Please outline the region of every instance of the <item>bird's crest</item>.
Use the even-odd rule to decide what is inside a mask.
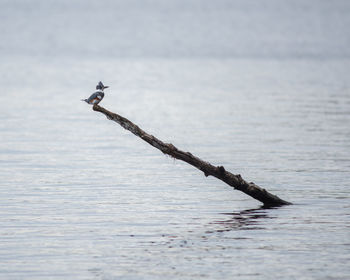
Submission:
[[[96,85],[96,89],[101,89],[101,90],[105,88],[105,87],[101,81]]]

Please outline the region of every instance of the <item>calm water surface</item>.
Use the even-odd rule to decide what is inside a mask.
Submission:
[[[244,46],[237,45],[238,53],[221,57],[212,52],[228,50],[235,37],[205,47],[201,56],[182,55],[180,51],[190,51],[206,37],[191,38],[191,30],[175,27],[174,36],[190,36],[182,48],[173,50],[167,34],[163,48],[157,40],[153,48],[134,46],[128,56],[96,55],[91,45],[82,49],[82,54],[66,55],[69,50],[75,53],[69,39],[76,33],[84,43],[87,39],[73,28],[62,45],[52,43],[59,56],[49,54],[50,46],[40,40],[46,30],[33,45],[3,46],[1,67],[2,107],[0,111],[0,196],[0,279],[273,279],[350,279],[350,245],[350,99],[349,60],[347,50],[339,51],[348,41],[333,42],[332,24],[341,27],[350,6],[340,0],[330,15],[330,29],[322,29],[330,40],[318,48],[310,47],[311,42],[323,38],[318,32],[317,17],[323,18],[328,7],[325,1],[319,1],[321,9],[311,10],[310,29],[300,31],[301,48],[277,31],[263,41],[264,51],[256,56],[260,39],[248,37]],[[206,177],[193,167],[167,157],[80,101],[91,93],[100,79],[110,86],[101,105],[128,118],[150,133],[204,159],[240,175],[295,204],[277,209],[262,209],[260,203],[213,178]],[[277,9],[281,14],[308,9],[299,3],[280,7],[274,2],[264,10],[257,1],[239,5],[237,24],[243,24],[245,12],[261,15],[263,21]],[[199,13],[196,0],[190,14],[213,16],[206,27],[211,30],[220,26],[220,16],[229,21],[230,17],[204,7]],[[18,24],[27,22],[20,15],[25,1],[14,1],[18,6],[5,5],[17,15]],[[306,11],[293,26],[292,19],[283,25],[298,34],[299,23],[309,19]],[[127,37],[123,43],[115,39],[116,50],[128,52],[127,45],[140,35]],[[164,28],[170,30],[178,9],[175,3]],[[156,18],[144,28],[166,21],[163,13],[155,10]],[[44,11],[59,18],[60,5],[53,10],[44,6]],[[138,30],[128,22],[116,33]],[[40,18],[29,26],[29,34],[42,25]],[[6,18],[9,27],[18,31],[11,18]],[[66,13],[76,12],[81,6],[77,4]],[[279,42],[277,53],[270,42]],[[102,43],[102,49],[108,52],[108,43]],[[34,54],[38,47],[45,55]],[[271,28],[278,19],[268,21]],[[252,21],[253,32],[259,25]],[[150,12],[146,12],[141,19],[147,19]],[[164,49],[173,55],[163,56]],[[38,7],[45,2],[33,1]],[[136,10],[131,1],[128,9]],[[53,30],[60,33],[59,23]],[[180,14],[190,23],[188,15]]]

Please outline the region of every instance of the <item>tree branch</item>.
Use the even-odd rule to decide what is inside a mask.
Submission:
[[[119,115],[109,111],[98,105],[94,105],[92,110],[100,112],[105,115],[107,118],[116,122],[124,128],[148,143],[162,152],[176,159],[184,161],[202,171],[206,177],[209,176],[213,176],[221,180],[234,188],[243,192],[261,202],[267,207],[287,205],[292,203],[283,200],[251,182],[249,183],[242,178],[240,174],[235,175],[225,170],[224,166],[214,166],[208,162],[206,162],[188,152],[185,152],[180,150],[170,143],[165,143],[152,135],[148,134],[136,125],[127,119]]]

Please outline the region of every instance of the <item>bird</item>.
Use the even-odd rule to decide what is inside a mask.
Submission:
[[[80,100],[83,101],[87,102],[86,103],[96,105],[101,102],[101,101],[104,97],[104,89],[110,87],[108,86],[104,86],[102,82],[100,81],[96,86],[96,92],[92,94],[89,98]]]

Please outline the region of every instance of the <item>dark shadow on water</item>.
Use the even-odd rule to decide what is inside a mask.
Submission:
[[[270,210],[274,208],[260,207],[261,208],[250,209],[237,212],[227,213],[220,213],[223,215],[227,216],[227,219],[219,220],[212,222],[211,225],[218,225],[216,232],[221,232],[237,230],[262,230],[266,228],[262,225],[262,221],[268,219],[275,219]]]

